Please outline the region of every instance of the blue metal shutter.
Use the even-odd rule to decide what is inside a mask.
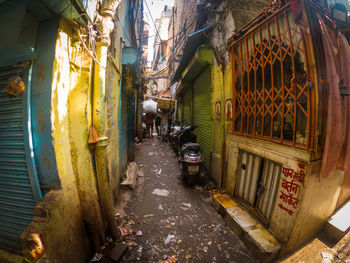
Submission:
[[[127,163],[127,159],[128,139],[128,115],[127,100],[126,83],[124,79],[123,78],[123,83],[121,87],[121,98],[120,105],[119,128],[120,134],[119,138],[120,154],[120,160],[121,168],[125,170]]]
[[[194,80],[194,115],[193,117],[195,126],[199,126],[194,132],[197,137],[197,141],[200,145],[203,151],[204,161],[207,168],[209,168],[211,149],[212,151],[212,128],[211,105],[211,71],[209,66]]]
[[[0,247],[11,250],[20,251],[20,246],[18,242],[19,236],[31,221],[34,215],[33,210],[35,203],[41,198],[41,194],[36,174],[32,152],[29,142],[31,137],[28,101],[30,88],[26,82],[26,91],[22,94],[18,96],[12,96],[7,94],[4,89],[11,77],[20,76],[25,81],[29,75],[28,70],[24,70],[24,66],[16,66],[9,66],[0,68],[0,216]]]
[[[128,106],[127,104],[128,109],[127,116],[128,134],[127,133],[128,139],[128,158],[133,159],[134,153],[133,155],[135,132],[135,97],[133,96],[127,96]]]

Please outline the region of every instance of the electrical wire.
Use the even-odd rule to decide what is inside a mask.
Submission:
[[[158,34],[159,38],[161,39],[161,37],[159,33],[155,23],[152,15],[150,11],[149,7],[147,3],[147,0],[144,0],[145,3],[149,14],[150,14],[151,20],[152,21],[157,34]]]

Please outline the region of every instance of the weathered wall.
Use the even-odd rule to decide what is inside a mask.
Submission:
[[[329,178],[319,181],[319,171],[320,163],[311,161],[313,154],[305,150],[290,147],[253,138],[249,138],[231,133],[228,137],[227,158],[228,164],[225,188],[231,196],[234,196],[239,157],[239,150],[244,150],[280,164],[284,168],[293,169],[293,172],[300,172],[302,166],[306,175],[304,183],[298,183],[298,191],[294,197],[298,200],[296,208],[284,203],[280,198],[281,192],[285,192],[282,186],[282,180],[291,181],[282,170],[279,181],[279,187],[276,193],[274,206],[268,229],[272,233],[285,245],[281,253],[284,254],[296,248],[319,231],[325,221],[333,212],[338,198],[343,178],[342,174],[337,172]],[[280,207],[280,205],[292,211],[292,215]]]
[[[33,68],[31,91],[31,111],[33,123],[32,122],[33,142],[36,165],[38,170],[39,180],[44,193],[52,189],[60,186],[60,181],[56,165],[54,147],[53,145],[51,121],[51,89],[53,74],[53,63],[55,56],[55,45],[57,37],[57,29],[59,25],[59,18],[54,18],[40,23],[36,47],[37,56],[34,63]]]
[[[71,24],[65,20],[61,19],[56,41],[52,74],[51,95],[51,106],[50,115],[55,161],[61,185],[61,190],[51,191],[38,203],[35,210],[36,216],[31,224],[22,236],[23,240],[29,239],[31,232],[36,232],[40,234],[44,247],[44,259],[49,262],[66,262],[74,259],[74,262],[86,262],[91,255],[92,250],[98,249],[104,238],[104,228],[101,214],[94,170],[92,163],[92,154],[87,143],[89,130],[91,123],[91,70],[92,60],[80,44],[77,33]]]
[[[211,43],[213,48],[213,115],[215,117],[215,102],[221,102],[221,120],[215,120],[213,129],[214,141],[212,167],[218,167],[218,163],[223,154],[222,150],[226,142],[225,160],[226,164],[223,174],[224,187],[230,195],[234,196],[238,162],[239,150],[242,149],[281,164],[282,167],[298,171],[305,165],[305,170],[306,175],[304,183],[298,183],[298,192],[296,196],[298,204],[294,210],[287,204],[285,208],[291,210],[291,215],[280,207],[285,206],[280,197],[282,189],[281,182],[286,179],[285,174],[281,174],[271,219],[268,228],[283,244],[282,254],[288,253],[299,246],[319,231],[325,220],[333,213],[338,199],[338,206],[349,197],[349,182],[343,181],[343,175],[337,171],[332,177],[319,181],[319,169],[320,163],[314,161],[313,153],[308,151],[254,138],[249,138],[231,133],[232,127],[232,121],[225,116],[225,101],[232,98],[232,68],[226,46],[227,40],[235,30],[239,29],[263,9],[269,2],[264,0],[250,3],[242,1],[224,1],[211,16],[214,27]]]
[[[282,167],[291,168],[296,171],[298,171],[298,163],[304,164],[309,162],[310,155],[307,151],[296,149],[292,149],[283,145],[277,145],[273,143],[267,142],[258,139],[248,138],[240,135],[228,134],[228,165],[226,181],[226,188],[230,195],[234,195],[239,156],[239,149],[243,150],[273,161],[282,165]],[[277,190],[276,199],[270,222],[269,230],[281,241],[286,242],[288,239],[295,220],[296,214],[300,206],[293,210],[293,215],[290,215],[278,207],[279,202],[277,201],[281,190],[282,192],[281,184],[283,177],[281,174],[279,185],[279,189]],[[296,198],[299,198],[299,204],[301,203],[302,197],[305,188],[301,183]]]
[[[350,198],[350,172],[344,174],[344,178],[341,189],[337,203],[337,207],[341,206],[342,204]]]
[[[67,194],[68,190],[52,190],[44,196],[44,198],[38,202],[34,211],[35,215],[32,222],[21,235],[20,240],[22,244],[24,257],[30,262],[53,262],[62,263],[74,261],[83,263],[88,261],[91,252],[85,227],[82,220],[77,195],[72,192],[72,194]],[[36,246],[33,246],[33,234],[39,234],[43,247],[43,253],[40,258],[33,258],[33,254],[31,253]]]
[[[211,170],[210,174],[214,179],[216,181],[217,185],[221,186],[222,172],[222,151],[224,139],[224,119],[223,110],[224,106],[223,102],[225,98],[224,93],[224,84],[222,67],[216,63],[215,59],[213,59],[214,63],[212,70],[212,84],[213,88],[212,99],[212,105],[213,126],[212,130],[213,142],[213,148],[212,152],[210,168]],[[220,103],[221,111],[220,118],[217,118],[215,108],[217,103]]]
[[[71,48],[73,44],[77,45],[77,40],[70,37],[72,29],[63,19],[60,27],[56,44],[56,49],[53,73],[52,91],[51,104],[52,102],[51,118],[52,122],[51,124],[58,171],[62,185],[63,197],[66,204],[65,212],[70,219],[78,224],[83,224],[84,220],[79,211],[84,211],[80,205],[79,190],[81,194],[88,194],[90,190],[92,196],[96,193],[91,166],[87,160],[84,167],[77,162],[88,157],[86,152],[82,157],[76,155],[78,150],[75,148],[80,141],[74,142],[75,133],[70,133],[78,130],[71,130],[71,125],[77,125],[77,122],[84,122],[84,118],[87,118],[88,110],[82,115],[78,115],[70,114],[70,98],[74,89],[79,88],[79,79],[73,69],[74,67],[71,62],[75,63],[74,57],[78,63],[80,53],[72,54],[75,50]],[[83,172],[82,176],[92,179],[90,180],[88,189],[84,189],[84,181],[79,180],[79,176],[75,176],[75,171]],[[86,136],[88,127],[85,125],[81,127],[77,137],[83,132]],[[91,203],[92,207],[90,216],[94,218],[94,203]],[[81,240],[73,239],[76,243],[85,242]],[[78,164],[78,167],[74,167],[73,160]],[[73,233],[66,233],[67,236],[74,235]],[[87,139],[81,146],[86,145]],[[57,222],[61,219],[56,218]],[[80,185],[78,189],[78,181]]]
[[[320,175],[320,161],[311,163],[310,170],[305,187],[305,191],[303,200],[301,200],[301,206],[296,219],[292,232],[285,249],[283,250],[282,254],[285,254],[301,246],[305,242],[315,235],[322,227],[325,221],[333,214],[339,194],[344,175],[341,171],[337,171],[331,176],[325,179],[320,180],[319,173]]]
[[[121,177],[119,159],[119,142],[118,123],[120,96],[120,74],[114,65],[120,64],[120,60],[112,58],[113,62],[109,62],[107,67],[106,86],[107,115],[107,136],[109,139],[109,143],[107,147],[108,171],[110,182],[111,188],[113,192],[113,197],[116,202]]]
[[[35,45],[39,24],[38,20],[29,12],[27,10],[28,1],[24,0],[14,0],[10,1],[2,1],[0,9],[0,25],[1,23],[0,32],[1,37],[0,44],[0,55],[1,57],[0,66],[18,63],[27,60],[33,59],[35,55]]]

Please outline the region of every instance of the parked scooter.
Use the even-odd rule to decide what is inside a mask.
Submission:
[[[196,143],[196,135],[191,132],[197,127],[193,127],[189,125],[184,125],[181,129],[176,138],[175,149],[175,150],[179,157],[181,154],[181,149],[182,145],[189,142]]]
[[[196,135],[192,133],[197,126],[194,127],[190,126],[185,126],[178,137],[179,159],[181,167],[182,172],[182,176],[186,179],[189,185],[193,185],[196,179],[203,177],[205,173],[205,168],[204,168],[202,152],[200,146],[196,141]]]

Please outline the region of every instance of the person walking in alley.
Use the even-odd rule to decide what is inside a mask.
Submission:
[[[145,120],[148,132],[149,132],[149,138],[152,138],[153,136],[153,124],[154,114],[152,113],[146,113],[145,118]]]
[[[155,124],[158,137],[159,135],[160,137],[160,131],[161,119],[162,119],[160,115],[158,113],[155,118]]]

